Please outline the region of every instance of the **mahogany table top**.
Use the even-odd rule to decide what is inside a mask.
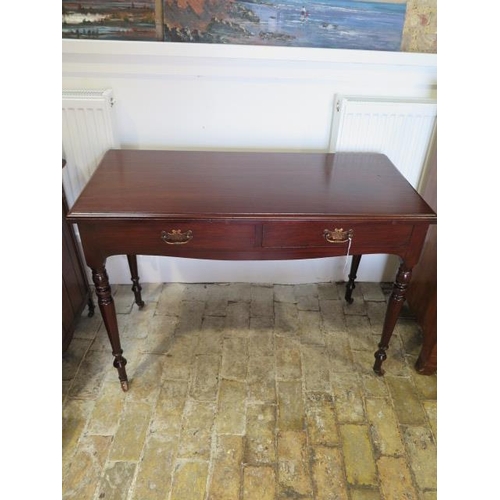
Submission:
[[[317,218],[334,217],[353,220],[384,220],[435,223],[436,215],[385,155],[373,153],[283,153],[140,150],[109,150],[70,211],[68,218],[75,222],[87,220],[119,220],[180,218],[187,219],[260,219]]]

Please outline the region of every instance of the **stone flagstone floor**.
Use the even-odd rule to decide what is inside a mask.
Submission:
[[[437,376],[421,376],[413,369],[421,345],[421,332],[406,306],[396,327],[384,366],[387,374],[380,378],[372,372],[373,357],[380,335],[390,284],[357,283],[352,306],[343,301],[344,284],[294,285],[210,284],[143,284],[144,310],[137,309],[129,285],[114,286],[113,290],[131,389],[122,393],[112,361],[111,350],[98,308],[92,319],[83,314],[68,351],[63,355],[62,452],[62,499],[87,500],[269,500],[273,499],[358,500],[433,500],[437,498],[436,453]]]

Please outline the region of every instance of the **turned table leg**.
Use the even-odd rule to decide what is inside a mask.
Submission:
[[[137,259],[136,255],[127,255],[128,262],[130,270],[132,283],[133,283],[132,290],[135,297],[135,301],[137,305],[140,309],[146,305],[142,299],[141,292],[142,288],[139,283],[138,268],[137,263]]]
[[[345,299],[349,304],[353,303],[352,293],[355,287],[355,280],[357,276],[357,273],[362,255],[353,255],[351,265],[350,272],[348,276],[349,279],[347,285],[346,283],[346,288]]]
[[[382,332],[381,340],[378,346],[379,348],[374,355],[375,359],[373,370],[379,375],[383,375],[382,364],[387,357],[386,352],[388,348],[391,337],[402,307],[404,305],[406,292],[410,281],[412,272],[411,268],[407,268],[404,262],[400,266],[393,287],[392,293],[389,300]]]
[[[104,264],[101,268],[92,268],[92,275],[95,286],[98,303],[112,348],[112,353],[114,357],[113,366],[117,369],[121,386],[124,392],[129,389],[128,380],[125,367],[127,363],[126,359],[122,355],[123,352],[120,341],[115,308],[108,277]]]

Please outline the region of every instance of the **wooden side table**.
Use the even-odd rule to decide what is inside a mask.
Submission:
[[[393,330],[403,304],[414,266],[418,261],[429,225],[437,224],[436,214],[385,156],[373,153],[260,153],[121,150],[110,150],[106,154],[69,214],[67,219],[78,224],[87,265],[91,268],[99,307],[106,327],[122,389],[127,391],[129,386],[114,304],[106,268],[106,257],[119,254],[128,256],[137,305],[142,307],[135,255],[159,255],[201,259],[232,260],[277,260],[318,258],[354,255],[346,298],[349,303],[361,255],[385,253],[399,255],[400,265],[389,301],[373,368],[378,375],[384,374],[382,366]]]

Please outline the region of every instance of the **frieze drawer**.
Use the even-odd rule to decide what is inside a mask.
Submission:
[[[323,222],[312,222],[268,223],[264,224],[262,246],[268,248],[290,248],[327,247],[352,243],[357,247],[368,247],[373,245],[391,248],[406,244],[409,240],[412,230],[412,226],[407,224],[394,224],[388,228],[387,224],[367,223],[359,224],[342,221],[327,221]]]
[[[167,221],[112,221],[100,223],[97,227],[94,223],[81,224],[81,231],[98,239],[107,253],[112,254],[118,251],[119,247],[122,254],[124,250],[129,254],[152,252],[152,254],[179,255],[193,251],[204,250],[238,250],[251,248],[255,247],[255,237],[256,231],[255,224],[218,221],[214,222],[210,221]]]

